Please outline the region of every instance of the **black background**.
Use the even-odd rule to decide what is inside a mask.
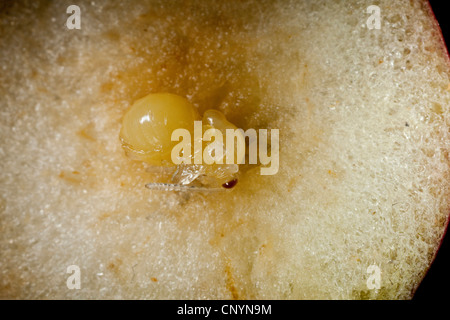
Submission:
[[[450,302],[450,266],[449,262],[450,252],[449,244],[450,240],[450,234],[447,232],[433,264],[416,292],[413,300],[418,301],[434,301],[438,300]],[[450,44],[450,11],[448,7],[450,4],[448,1],[438,0],[431,0],[430,3],[437,19],[439,23],[448,48]]]

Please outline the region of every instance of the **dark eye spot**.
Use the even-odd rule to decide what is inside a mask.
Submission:
[[[238,180],[236,179],[232,179],[234,180],[231,180],[223,184],[222,183],[222,187],[227,188],[225,189],[230,189],[234,187],[237,184]]]

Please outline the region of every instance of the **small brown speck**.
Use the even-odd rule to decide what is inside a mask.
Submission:
[[[225,189],[230,189],[234,187],[237,184],[238,180],[236,179],[232,179],[234,180],[231,180],[223,184],[222,187],[227,188]]]

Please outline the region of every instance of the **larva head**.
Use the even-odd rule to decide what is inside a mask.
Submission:
[[[205,111],[202,121],[203,123],[203,132],[209,129],[215,129],[220,131],[222,135],[224,140],[224,144],[228,143],[227,142],[227,129],[233,130],[228,134],[234,134],[231,137],[234,142],[234,149],[233,164],[239,164],[244,162],[245,158],[245,140],[244,136],[240,130],[233,124],[227,120],[224,114],[217,110],[210,109],[210,110]],[[226,163],[227,150],[225,147],[223,154],[223,163]]]
[[[171,141],[171,135],[174,130],[182,128],[188,130],[193,134],[194,121],[201,119],[194,106],[185,99],[175,94],[163,93],[156,93],[150,94],[136,101],[126,113],[123,118],[120,134],[120,138],[128,156],[134,159],[144,161],[154,165],[168,165],[172,164],[171,155],[171,150],[179,142]]]
[[[227,120],[224,114],[217,110],[211,110],[206,110],[203,116],[203,133],[208,130],[212,130],[217,132],[217,134],[221,135],[224,143],[221,159],[222,164],[214,163],[204,167],[205,173],[204,177],[202,179],[203,183],[215,187],[222,187],[228,189],[233,188],[237,182],[237,177],[239,170],[239,164],[244,162],[245,158],[245,139],[241,131],[233,124]],[[228,154],[231,150],[233,155],[229,155],[233,162],[229,164],[226,162]],[[230,146],[230,150],[227,146],[229,134],[234,144]],[[203,152],[210,152],[209,143],[207,143]]]

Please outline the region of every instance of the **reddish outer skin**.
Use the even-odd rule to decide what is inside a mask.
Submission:
[[[439,32],[442,44],[442,46],[445,51],[447,55],[448,60],[448,64],[450,67],[450,56],[449,51],[447,46],[441,29],[438,21],[435,14],[429,1],[426,2],[426,3],[428,7],[428,10],[431,15],[434,19],[434,22],[435,26]],[[437,250],[430,265],[430,267],[431,267],[435,260],[438,252],[442,244],[445,237],[450,235],[450,234],[446,234],[448,233],[450,218],[450,207],[449,210],[445,228],[444,233],[441,239]],[[429,267],[421,281],[422,282],[426,275],[430,269]],[[414,294],[418,288],[420,284],[420,283],[419,283],[414,290]]]
[[[449,51],[446,44],[445,39],[444,37],[438,21],[435,14],[429,1],[427,1],[429,12],[431,14],[435,21],[435,25],[436,25],[440,35],[442,43],[443,43],[443,47],[446,53],[447,53],[447,57],[449,58],[449,65],[450,63],[450,58]],[[450,217],[450,213],[449,211],[449,215]]]

